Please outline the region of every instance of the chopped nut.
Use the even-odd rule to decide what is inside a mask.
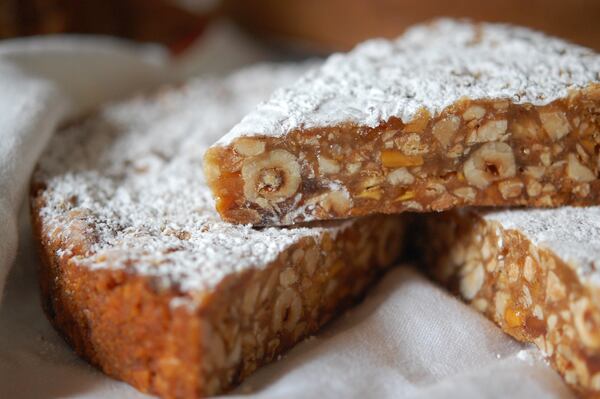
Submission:
[[[464,298],[470,300],[474,298],[481,288],[484,281],[485,273],[482,265],[478,264],[471,270],[465,275],[461,277],[460,284],[460,291]]]
[[[394,140],[397,146],[404,154],[413,156],[416,155],[421,155],[428,152],[429,148],[426,144],[421,143],[421,138],[419,134],[415,133],[410,133],[401,136]]]
[[[391,129],[383,132],[382,131],[381,138],[382,142],[389,142],[398,132],[399,134],[399,130],[395,129]]]
[[[421,211],[423,210],[423,206],[419,203],[415,201],[406,201],[404,202],[403,203],[403,207],[404,206],[406,210],[415,211]],[[402,200],[397,198],[395,201],[404,201]],[[399,197],[400,198],[403,196]]]
[[[526,188],[527,194],[531,197],[536,197],[540,195],[542,190],[542,185],[538,182],[534,180],[531,180],[527,185],[527,190]]]
[[[244,183],[244,194],[249,201],[255,201],[260,198],[275,202],[281,202],[295,194],[300,184],[301,179],[300,172],[300,167],[296,159],[292,154],[285,150],[275,150],[271,152],[263,154],[257,157],[247,158],[242,167],[242,176]]]
[[[205,159],[203,163],[204,177],[209,181],[214,181],[218,180],[221,174],[221,171],[219,165],[207,159]]]
[[[450,158],[457,158],[463,155],[463,152],[467,153],[469,151],[465,152],[463,147],[460,143],[453,146],[447,150],[447,156]]]
[[[543,311],[540,305],[535,305],[533,312],[533,314],[537,319],[542,320],[543,320]]]
[[[326,174],[332,174],[339,173],[340,169],[339,165],[336,161],[320,155],[318,157],[319,172],[321,175]]]
[[[381,161],[384,166],[390,168],[395,168],[411,166],[417,166],[422,165],[424,161],[422,156],[418,156],[406,155],[400,151],[390,150],[381,150]]]
[[[569,133],[571,128],[567,118],[564,112],[556,111],[541,111],[539,114],[540,119],[545,130],[549,136],[552,140],[556,141],[560,139]]]
[[[600,348],[600,314],[593,309],[588,299],[584,297],[578,300],[573,306],[574,318],[576,330],[585,346],[591,349],[596,349]]]
[[[403,167],[391,171],[388,175],[386,180],[392,185],[407,185],[412,184],[415,180],[414,176],[405,168]]]
[[[233,146],[235,151],[240,154],[246,156],[257,156],[261,154],[265,151],[265,143],[259,140],[250,138],[241,138],[235,141]]]
[[[304,257],[305,264],[305,268],[307,272],[308,276],[312,276],[314,273],[316,269],[319,257],[319,252],[318,250],[314,245],[307,250],[305,252],[305,259]]]
[[[597,373],[593,375],[590,382],[591,386],[591,388],[595,391],[600,391],[600,372],[597,372]]]
[[[437,197],[446,192],[446,189],[444,185],[439,183],[433,182],[429,182],[425,188],[425,195],[429,197]]]
[[[344,189],[339,191],[334,191],[326,192],[315,197],[309,200],[309,203],[319,204],[327,213],[332,211],[339,215],[343,215],[352,205],[352,200],[348,194]]]
[[[499,180],[515,176],[516,172],[516,168],[514,156],[512,150],[508,144],[499,142],[492,142],[484,144],[471,155],[464,165],[463,169],[465,177],[469,183],[481,189],[485,188],[493,182]]]
[[[502,141],[506,133],[508,124],[506,119],[500,120],[493,120],[486,123],[477,129],[472,131],[467,138],[467,143],[470,144],[482,142],[487,142]]]
[[[540,161],[541,161],[543,165],[547,167],[551,165],[552,161],[552,157],[549,148],[544,148],[542,152],[540,154]]]
[[[553,330],[556,326],[558,319],[558,318],[555,314],[551,314],[548,318],[547,321],[547,325],[549,330]]]
[[[446,118],[439,121],[433,126],[432,131],[433,136],[439,141],[441,145],[444,149],[448,147],[454,135],[457,131],[460,125],[460,118],[456,116],[450,116]]]
[[[368,190],[379,189],[384,181],[384,177],[376,175],[374,176],[369,176],[362,180],[358,186],[359,190],[360,189]]]
[[[503,198],[506,199],[517,197],[521,194],[524,185],[521,181],[515,180],[506,180],[498,184],[498,188]]]
[[[299,296],[293,288],[287,288],[280,294],[275,303],[272,326],[274,331],[281,331],[282,328],[288,331],[293,331],[302,314],[302,302]]]
[[[543,185],[542,192],[545,193],[553,193],[557,190],[556,189],[553,184],[547,183]]]
[[[212,361],[211,367],[217,369],[225,366],[227,361],[225,344],[222,338],[218,333],[212,326],[207,323],[203,326],[204,330],[206,346],[207,351],[211,354],[210,358]]]
[[[468,201],[472,201],[476,198],[476,194],[477,194],[476,190],[471,187],[462,187],[454,190],[452,193],[458,197]]]
[[[533,264],[533,259],[529,256],[528,255],[525,259],[523,269],[523,274],[525,278],[528,282],[533,283],[535,276],[535,268]]]
[[[511,283],[516,283],[518,280],[520,275],[520,271],[518,265],[515,263],[509,263],[508,268],[508,281]]]
[[[499,319],[503,319],[505,314],[506,306],[508,302],[510,297],[508,293],[501,291],[497,291],[494,297],[494,305],[496,309],[496,315]]]
[[[575,154],[568,154],[567,172],[567,176],[573,180],[580,182],[589,182],[593,181],[597,178],[592,171],[588,168],[579,162]]]
[[[590,184],[588,183],[582,183],[574,187],[573,192],[574,193],[578,195],[579,197],[584,198],[590,194]]]
[[[525,168],[524,174],[531,177],[535,179],[540,179],[544,176],[545,172],[545,167],[541,166],[529,166]]]
[[[525,139],[538,139],[540,130],[540,128],[537,122],[531,119],[525,119],[514,122],[511,126],[511,131],[515,137]]]
[[[485,299],[481,298],[477,298],[471,303],[473,307],[474,307],[480,312],[484,312],[486,311],[488,306],[488,302]]]
[[[285,287],[288,287],[294,284],[298,281],[298,275],[293,268],[289,267],[287,268],[281,272],[279,279],[280,279],[280,284]]]
[[[546,296],[549,301],[557,301],[565,297],[566,293],[566,288],[559,279],[554,272],[550,271],[548,273],[547,279]]]
[[[525,308],[529,308],[533,303],[533,301],[530,290],[529,289],[526,285],[523,285],[522,290],[522,294],[521,299],[523,304]]]
[[[250,315],[254,311],[256,303],[260,289],[260,284],[257,282],[253,282],[255,283],[251,284],[245,289],[243,299],[242,306],[242,310],[245,315]]]
[[[484,107],[477,105],[472,105],[464,112],[462,116],[465,121],[469,121],[475,119],[480,119],[484,117],[486,112]]]
[[[583,161],[589,161],[589,156],[581,144],[577,143],[576,144],[576,148],[577,152]]]
[[[349,174],[354,174],[360,170],[361,168],[361,163],[351,163],[347,165],[346,168]]]

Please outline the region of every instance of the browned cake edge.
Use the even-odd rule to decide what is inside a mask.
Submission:
[[[334,316],[358,300],[387,266],[391,266],[402,250],[403,223],[399,219],[380,216],[364,219],[332,238],[327,236],[316,244],[312,238],[303,240],[285,252],[265,269],[253,270],[227,278],[200,300],[200,305],[192,309],[183,305],[173,309],[172,300],[183,295],[175,289],[160,289],[151,278],[137,276],[123,269],[92,269],[77,265],[72,259],[85,254],[88,236],[69,233],[69,241],[62,241],[56,231],[49,235],[45,230],[39,212],[43,204],[40,187],[33,187],[31,202],[32,225],[42,261],[39,272],[43,308],[49,320],[78,354],[110,376],[125,381],[140,390],[167,398],[195,398],[219,393],[234,387],[258,367],[273,360],[302,339],[315,332]],[[72,247],[71,253],[58,256],[57,251]]]

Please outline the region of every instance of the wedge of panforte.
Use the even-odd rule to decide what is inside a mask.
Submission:
[[[324,65],[309,72],[293,85],[275,92],[270,99],[248,115],[206,153],[204,166],[209,185],[217,200],[217,210],[226,221],[264,225],[291,224],[303,221],[341,218],[376,213],[443,210],[460,205],[522,205],[546,207],[589,204],[599,201],[597,153],[600,147],[600,54],[523,28],[442,20],[410,29],[405,35],[394,41],[375,40],[364,43],[346,55],[333,55]]]
[[[343,308],[356,300],[401,250],[402,222],[397,218],[370,217],[348,221],[324,223],[308,227],[255,229],[223,222],[214,209],[214,202],[201,174],[201,153],[278,85],[299,75],[299,68],[263,66],[241,72],[223,80],[198,80],[149,98],[140,98],[109,106],[56,134],[34,177],[32,189],[32,216],[44,263],[40,270],[43,302],[48,317],[78,353],[110,375],[163,398],[193,398],[223,392],[327,322]]]
[[[600,207],[575,208],[565,207],[556,209],[480,211],[476,210],[456,210],[441,214],[424,216],[417,219],[417,228],[420,245],[418,253],[424,255],[423,265],[439,281],[453,289],[466,301],[498,324],[507,333],[522,341],[535,343],[564,377],[566,382],[586,397],[600,397]]]

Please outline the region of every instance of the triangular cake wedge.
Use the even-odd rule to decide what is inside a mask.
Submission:
[[[586,397],[599,397],[600,390],[600,207],[564,207],[559,209],[505,210],[492,211],[472,210],[456,210],[446,213],[417,218],[418,253],[424,255],[423,266],[441,283],[451,288],[469,303],[499,325],[504,331],[520,340],[535,343],[563,376],[566,382]]]
[[[302,68],[262,66],[246,70],[224,79],[193,81],[175,89],[166,89],[151,98],[143,97],[104,107],[95,114],[57,133],[40,163],[32,185],[32,216],[44,263],[40,273],[44,309],[51,321],[81,355],[110,375],[125,381],[141,390],[169,398],[194,398],[221,393],[239,382],[259,366],[274,359],[304,337],[312,333],[363,294],[366,288],[401,251],[402,220],[376,217],[318,224],[308,227],[255,229],[223,222],[214,209],[214,202],[201,173],[201,154],[248,111],[280,85],[298,77]]]
[[[504,25],[441,20],[412,28],[397,40],[371,40],[345,55],[335,55],[293,84],[274,93],[269,100],[256,108],[208,151],[204,162],[208,182],[216,198],[218,211],[226,221],[264,225],[292,224],[303,221],[333,219],[377,213],[396,213],[406,211],[438,211],[465,205],[522,205],[543,207],[592,204],[599,200],[597,155],[600,147],[600,56],[592,51],[527,29]]]

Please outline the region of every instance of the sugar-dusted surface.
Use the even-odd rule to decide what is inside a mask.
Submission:
[[[566,261],[575,269],[582,280],[592,282],[600,285],[600,207],[563,207],[556,209],[520,209],[491,211],[484,213],[484,219],[499,222],[505,229],[515,229],[520,231],[536,245],[549,249]]]
[[[408,123],[420,108],[425,108],[434,116],[463,96],[475,99],[506,98],[516,103],[527,103],[542,105],[567,95],[569,89],[580,88],[600,80],[600,56],[592,51],[527,29],[498,24],[475,24],[444,19],[428,25],[421,25],[411,29],[404,35],[393,41],[378,39],[365,42],[349,53],[333,55],[322,67],[310,71],[294,84],[279,90],[266,102],[259,106],[217,143],[224,146],[239,135],[282,135],[294,130],[351,123],[363,126],[374,127],[394,116]]]
[[[157,277],[158,282],[167,286],[175,285],[183,290],[208,289],[230,274],[252,267],[262,267],[277,257],[283,250],[304,237],[319,239],[325,230],[333,234],[352,222],[335,223],[320,227],[280,229],[270,228],[259,230],[222,222],[214,209],[214,203],[202,175],[202,155],[205,149],[274,89],[295,80],[307,66],[260,66],[243,71],[223,80],[195,80],[178,89],[168,89],[151,98],[139,98],[105,107],[96,114],[56,135],[41,162],[34,180],[45,183],[44,199],[46,204],[41,213],[46,231],[61,229],[65,235],[74,235],[85,225],[85,238],[92,237],[89,254],[75,259],[81,266],[98,267],[126,267],[138,273]]]

